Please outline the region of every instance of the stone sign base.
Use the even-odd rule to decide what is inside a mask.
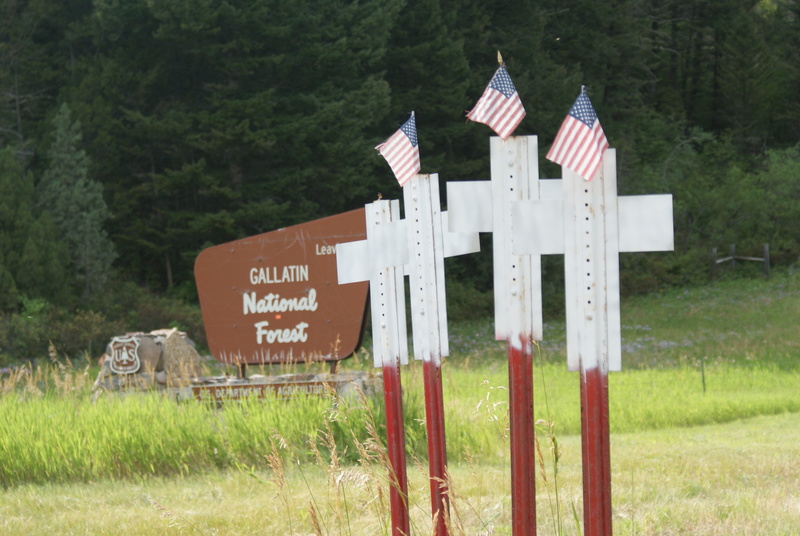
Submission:
[[[128,375],[111,375],[105,376],[101,385],[96,385],[93,394],[93,401],[102,393],[109,392],[126,395],[130,393],[152,391],[161,392],[177,400],[193,400],[220,405],[226,402],[235,402],[243,400],[275,398],[286,399],[301,397],[357,397],[359,390],[367,397],[378,395],[382,392],[382,378],[379,373],[358,371],[334,374],[318,374],[304,373],[273,376],[254,375],[246,379],[223,376],[219,377],[197,377],[178,385],[167,385],[159,379],[159,373],[142,372]]]
[[[190,388],[181,390],[181,398],[190,396],[202,402],[217,403],[250,399],[259,399],[272,398],[287,399],[299,397],[326,397],[330,396],[347,397],[357,396],[359,390],[367,396],[373,396],[382,390],[382,379],[378,374],[359,371],[334,374],[288,374],[276,376],[255,375],[246,379],[236,379],[224,377],[216,378],[196,378]]]

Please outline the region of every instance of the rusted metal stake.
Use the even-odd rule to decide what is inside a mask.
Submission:
[[[608,387],[608,375],[599,367],[581,371],[581,429],[582,433],[584,516],[584,536],[612,536],[611,504],[610,436],[609,430]]]
[[[442,388],[441,369],[436,360],[423,360],[423,367],[426,413],[426,426],[428,445],[430,487],[431,497],[431,513],[436,523],[434,535],[439,536],[448,536],[447,521],[449,514],[449,506],[448,483],[446,469],[447,462]]]
[[[509,340],[508,349],[509,373],[510,433],[512,524],[512,534],[519,536],[536,535],[535,484],[535,448],[534,443],[532,358],[530,337],[522,335],[517,341]]]
[[[383,364],[384,397],[386,412],[387,440],[387,453],[391,467],[390,472],[390,490],[389,488],[392,527],[392,536],[408,536],[410,529],[408,503],[408,494],[402,402],[402,392],[399,368],[396,364]]]

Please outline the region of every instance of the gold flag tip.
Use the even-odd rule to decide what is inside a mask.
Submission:
[[[497,60],[499,65],[501,66],[504,64],[502,56],[499,50],[497,52]]]

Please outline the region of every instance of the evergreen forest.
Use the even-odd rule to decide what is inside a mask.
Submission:
[[[538,135],[542,177],[559,177],[561,169],[543,158],[576,96],[585,85],[610,143],[617,151],[620,194],[672,193],[674,205],[675,252],[626,254],[621,258],[622,292],[630,294],[704,282],[711,278],[710,249],[733,245],[744,254],[759,254],[768,242],[773,266],[794,266],[800,257],[800,4],[795,0],[542,0],[525,2],[463,0],[0,0],[0,363],[52,353],[103,352],[99,345],[123,331],[178,326],[203,343],[192,264],[205,247],[357,208],[379,197],[397,199],[402,193],[385,161],[374,149],[415,111],[423,173],[440,173],[440,181],[489,179],[489,127],[464,120],[496,69],[499,49],[528,113],[515,135]],[[447,261],[453,316],[490,313],[491,269],[490,237],[483,237],[483,253]],[[545,304],[559,312],[562,283],[558,258],[545,260]]]

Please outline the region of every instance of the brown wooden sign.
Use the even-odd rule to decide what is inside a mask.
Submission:
[[[363,330],[368,290],[368,282],[339,286],[337,277],[336,244],[366,239],[366,229],[364,209],[349,212],[215,246],[202,251],[195,262],[195,275],[209,349],[218,361],[231,364],[256,364],[307,361],[336,361],[349,357],[359,346]]]

